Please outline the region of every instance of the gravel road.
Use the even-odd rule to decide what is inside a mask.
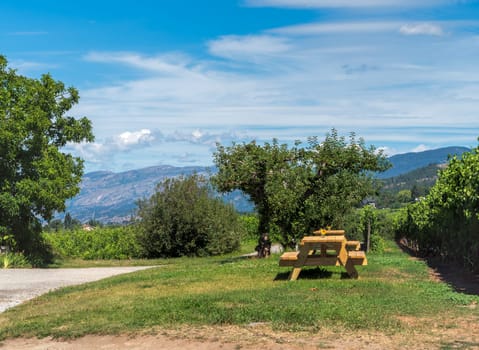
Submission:
[[[153,266],[147,266],[145,267],[119,267],[97,268],[80,268],[58,269],[0,269],[0,313],[9,308],[40,295],[57,288],[71,285],[75,285],[98,280],[112,276],[150,268]]]

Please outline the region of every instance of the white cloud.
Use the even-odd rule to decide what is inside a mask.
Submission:
[[[304,24],[282,27],[269,30],[269,32],[280,34],[293,35],[310,35],[327,34],[350,33],[361,33],[376,32],[395,31],[401,26],[401,22],[394,22],[396,21],[386,22],[365,21],[363,22],[338,22],[312,23]]]
[[[401,26],[399,30],[400,33],[406,35],[425,35],[440,36],[444,35],[444,31],[443,31],[442,27],[436,24],[428,23],[417,23],[413,24],[406,24]]]
[[[428,28],[398,20],[386,21],[364,21],[358,22],[334,22],[312,23],[273,29],[253,35],[226,35],[206,42],[211,57],[196,58],[176,53],[164,53],[148,56],[140,53],[110,52],[92,52],[84,57],[91,63],[121,64],[123,70],[141,71],[136,78],[127,77],[94,89],[81,89],[81,103],[75,107],[75,114],[93,118],[96,137],[106,141],[90,148],[91,155],[110,154],[102,158],[107,165],[113,159],[127,158],[131,162],[150,154],[155,159],[168,159],[169,163],[198,159],[199,154],[211,155],[217,141],[223,144],[236,140],[270,140],[276,136],[280,141],[303,140],[312,135],[323,136],[333,127],[344,133],[354,131],[368,142],[384,147],[390,152],[409,151],[417,146],[417,140],[432,147],[466,143],[477,138],[477,99],[464,97],[473,96],[479,76],[475,59],[479,53],[479,48],[474,35],[457,31],[436,41],[433,50],[419,38],[400,36],[400,28],[432,33],[439,28],[459,28],[460,23],[431,22]],[[460,91],[466,83],[470,84],[468,91]],[[159,137],[154,130],[163,130]],[[141,131],[142,126],[152,133]],[[119,152],[122,146],[126,152]]]
[[[245,140],[246,135],[235,132],[218,132],[220,133],[204,131],[204,130],[196,129],[192,131],[176,130],[170,134],[166,136],[165,141],[168,142],[186,142],[192,144],[200,145],[204,145],[212,148],[215,147],[216,143],[229,143],[233,141]]]
[[[84,56],[84,60],[92,62],[109,63],[117,63],[127,65],[138,69],[150,71],[161,74],[176,76],[188,76],[194,73],[192,69],[188,68],[189,60],[186,56],[172,53],[165,55],[153,57],[147,57],[131,52],[90,52]]]
[[[72,143],[65,146],[65,151],[80,157],[85,160],[88,170],[111,169],[122,170],[122,164],[129,164],[128,166],[142,161],[136,157],[143,158],[145,154],[166,156],[170,158],[168,165],[180,165],[184,163],[194,163],[198,165],[198,159],[202,160],[204,165],[205,152],[208,161],[216,147],[216,143],[229,144],[234,141],[244,140],[246,136],[235,132],[227,132],[213,133],[198,129],[190,131],[182,130],[176,130],[166,135],[159,131],[152,131],[148,129],[144,129],[136,131],[125,131],[113,137],[90,143],[83,142],[78,144]]]
[[[229,58],[267,55],[273,55],[282,53],[290,49],[290,47],[285,38],[270,36],[272,35],[242,36],[231,35],[229,36],[223,36],[218,39],[208,42],[208,46],[210,53],[217,56]]]
[[[421,152],[426,151],[432,149],[432,148],[426,145],[422,144],[419,145],[412,150],[412,152]]]
[[[433,6],[439,4],[454,2],[451,0],[423,0],[419,1],[415,0],[246,0],[245,3],[247,6],[258,7],[275,7],[298,8],[360,8],[383,7],[416,7]]]
[[[9,65],[13,68],[19,71],[20,74],[25,74],[28,72],[41,70],[50,69],[56,67],[54,64],[47,64],[42,62],[22,60],[18,60],[13,60],[9,62]]]
[[[131,147],[136,145],[147,144],[151,143],[155,139],[152,133],[149,129],[141,129],[143,130],[133,132],[127,131],[120,134],[117,138],[117,143],[119,147],[123,149]]]
[[[162,138],[162,134],[160,132],[156,132],[156,136],[150,129],[142,129],[138,131],[125,131],[114,137],[105,139],[103,142],[99,142],[72,144],[68,144],[66,148],[69,151],[73,151],[78,155],[90,162],[96,163],[105,161],[111,158],[116,152],[128,152],[134,149],[149,147],[154,142],[161,142]]]
[[[196,139],[200,139],[204,134],[204,133],[197,129],[198,130],[194,130],[192,133],[193,138]]]

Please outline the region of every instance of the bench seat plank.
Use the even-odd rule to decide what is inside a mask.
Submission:
[[[348,251],[348,261],[350,261],[355,265],[367,265],[367,259],[364,251]]]
[[[293,252],[287,252],[283,253],[280,257],[281,260],[290,260],[294,261],[297,260],[299,252],[295,251]]]
[[[351,240],[346,242],[346,247],[349,251],[349,249],[354,249],[352,250],[358,251],[360,248],[360,242],[355,240]]]

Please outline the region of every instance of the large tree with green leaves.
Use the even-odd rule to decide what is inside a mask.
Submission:
[[[291,148],[284,144],[279,144],[277,140],[260,145],[255,142],[237,144],[227,147],[218,144],[214,157],[218,172],[211,180],[219,191],[226,192],[238,189],[247,194],[255,205],[259,216],[259,233],[278,233],[283,243],[290,243],[316,228],[329,226],[342,227],[345,214],[367,196],[373,193],[374,189],[371,172],[386,170],[390,165],[381,151],[377,151],[373,146],[367,148],[363,139],[357,140],[352,133],[348,142],[333,129],[321,143],[316,137],[309,138],[307,146],[301,148],[301,142],[296,142]]]
[[[65,200],[77,194],[83,171],[82,160],[62,151],[63,147],[71,142],[93,141],[91,122],[86,118],[77,119],[65,115],[79,99],[78,91],[72,87],[66,87],[62,82],[54,80],[50,75],[45,74],[39,80],[19,75],[16,71],[7,67],[7,60],[0,55],[0,238],[6,237],[13,238],[17,249],[31,255],[39,252],[40,219],[49,220],[55,211],[63,211],[65,207]]]

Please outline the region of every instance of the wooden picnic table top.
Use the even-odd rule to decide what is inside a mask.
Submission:
[[[302,238],[301,243],[337,243],[346,242],[346,239],[344,235],[340,235],[342,236],[306,236]]]
[[[321,229],[313,231],[314,236],[315,235],[344,235],[345,233],[345,231],[343,230],[328,230]]]

